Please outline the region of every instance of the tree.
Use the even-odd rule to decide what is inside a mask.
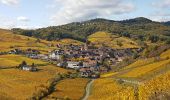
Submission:
[[[121,47],[122,45],[123,47],[123,45],[121,41],[117,41],[117,45]]]
[[[33,69],[35,66],[35,64],[33,62],[31,66]]]
[[[41,42],[39,38],[34,42],[39,43]]]
[[[24,61],[20,64],[23,66],[27,65],[26,61]]]
[[[165,40],[167,41],[164,43],[169,44],[170,44],[170,39],[167,39],[169,40]]]
[[[149,35],[149,40],[153,43],[155,43],[159,41],[159,37],[155,35],[151,35],[150,37]]]
[[[24,61],[23,60],[21,64],[18,64],[20,65],[16,68],[22,69],[23,65],[24,66],[28,64]]]
[[[130,37],[130,34],[128,32],[124,32],[120,34],[125,37]]]

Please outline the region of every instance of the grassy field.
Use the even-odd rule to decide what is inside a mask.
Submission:
[[[74,79],[67,79],[63,80],[56,85],[56,91],[49,96],[48,99],[57,98],[68,98],[72,100],[80,100],[80,98],[84,95],[85,91],[85,88],[88,81],[88,79],[78,78]]]
[[[36,88],[37,87],[41,85],[46,85],[50,79],[54,77],[57,73],[67,73],[67,70],[61,68],[55,67],[51,65],[47,65],[49,66],[45,66],[39,67],[40,71],[36,72],[32,72],[24,71],[16,69],[6,69],[0,70],[0,98],[2,99],[6,99],[6,98],[14,100],[24,100],[31,97],[34,92],[35,92]]]
[[[89,42],[90,41],[97,46],[101,46],[103,44],[110,47],[118,49],[129,48],[137,48],[139,47],[135,41],[132,41],[132,40],[125,37],[120,37],[115,35],[109,34],[111,33],[101,32],[97,32],[93,34],[88,37]]]
[[[40,65],[45,65],[49,63],[38,60],[31,59],[23,56],[17,55],[0,55],[0,68],[4,68],[13,67],[17,66],[23,62],[21,61],[26,61],[28,65],[29,63],[31,65],[33,63]]]
[[[132,87],[123,85],[124,84],[121,84],[110,78],[106,78],[102,79],[99,79],[95,80],[92,87],[91,94],[89,98],[89,100],[134,100],[135,96],[134,98],[134,89]]]

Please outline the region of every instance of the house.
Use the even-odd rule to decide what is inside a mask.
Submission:
[[[94,60],[89,60],[85,62],[83,62],[83,67],[96,67],[97,66],[97,62]]]
[[[49,58],[52,59],[60,59],[60,55],[59,55],[54,52],[53,52],[49,54]]]
[[[62,58],[60,57],[64,54],[62,50],[56,50],[54,51],[49,54],[49,58],[54,60],[58,60]]]
[[[96,78],[100,78],[100,74],[93,74],[92,73],[91,78],[96,79]]]
[[[86,78],[90,77],[90,73],[86,72],[81,72],[80,75],[81,77]]]
[[[18,54],[22,53],[22,51],[18,49],[13,49],[15,50],[12,50],[8,53],[11,54]]]
[[[43,54],[39,54],[37,55],[39,59],[46,60],[48,60],[48,55]]]
[[[26,56],[31,58],[34,59],[38,59],[38,58],[37,54],[26,54]]]
[[[79,69],[79,68],[83,67],[83,63],[82,65],[81,62],[68,61],[67,64],[67,68],[75,69]]]
[[[57,63],[57,66],[61,67],[65,67],[63,68],[67,67],[67,61],[61,61]]]
[[[33,72],[39,70],[37,68],[26,65],[25,65],[21,67],[22,70],[27,71],[32,71]]]
[[[91,77],[91,76],[93,72],[94,71],[90,68],[92,67],[83,67],[79,69],[80,73],[81,78],[82,77],[87,78]]]

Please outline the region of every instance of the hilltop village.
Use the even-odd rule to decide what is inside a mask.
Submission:
[[[50,50],[48,54],[39,54],[41,53],[37,50],[32,49],[28,49],[24,51],[19,49],[14,49],[7,53],[12,54],[21,54],[33,59],[40,59],[45,61],[50,62],[54,64],[59,67],[70,69],[74,69],[78,71],[80,73],[81,77],[83,77],[87,78],[92,77],[96,78],[100,76],[100,73],[109,72],[107,71],[111,70],[112,66],[115,66],[124,60],[129,58],[130,57],[135,53],[137,53],[141,52],[141,49],[137,48],[117,49],[113,49],[109,47],[103,47],[105,46],[100,47],[96,47],[90,44],[85,43],[84,45],[72,45],[74,44],[67,45],[57,44],[55,50],[51,51]],[[27,66],[25,65],[27,64],[23,64],[23,66],[19,67],[23,70],[30,71],[36,71],[35,67]]]

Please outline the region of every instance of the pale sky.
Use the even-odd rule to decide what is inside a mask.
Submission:
[[[113,20],[121,20],[133,18],[138,17],[145,17],[155,21],[170,21],[170,0],[0,0],[0,28],[38,28],[51,26],[55,26],[65,24],[72,22],[78,22],[96,18],[105,18]]]

